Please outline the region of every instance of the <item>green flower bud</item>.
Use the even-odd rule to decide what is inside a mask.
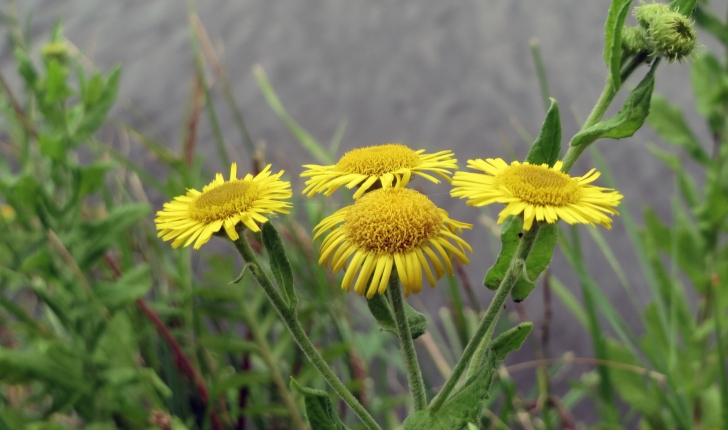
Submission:
[[[633,14],[643,28],[649,29],[658,18],[666,13],[671,13],[672,11],[668,5],[659,3],[654,3],[650,4],[644,4],[634,9]]]
[[[64,42],[51,42],[42,47],[41,52],[42,57],[47,61],[53,59],[57,60],[59,63],[64,64],[69,54],[68,47]]]
[[[692,53],[697,44],[697,36],[691,22],[683,15],[670,9],[669,5],[658,3],[642,4],[634,9],[634,16],[638,21],[642,30],[641,36],[636,30],[626,30],[623,34],[623,47],[629,52],[640,52],[646,50],[652,55],[666,58],[670,62],[683,59]],[[642,49],[642,43],[647,45],[646,49]]]
[[[650,31],[650,40],[655,49],[656,54],[666,58],[670,62],[683,59],[692,53],[697,44],[697,35],[688,19],[681,14],[676,12],[670,12],[659,17],[654,23]]]
[[[647,34],[645,29],[640,26],[628,27],[624,27],[622,31],[622,46],[628,55],[636,54],[647,51],[651,51],[650,45],[647,39]]]

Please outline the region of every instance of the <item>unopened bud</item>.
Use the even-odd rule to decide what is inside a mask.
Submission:
[[[68,46],[63,42],[51,42],[42,47],[41,52],[42,57],[46,60],[55,59],[61,64],[65,63],[69,53]]]
[[[656,20],[650,32],[650,40],[654,47],[657,54],[665,58],[670,62],[683,59],[691,54],[697,45],[697,35],[688,19],[679,13],[675,12],[671,12],[662,16]]]
[[[622,31],[622,47],[626,50],[628,54],[636,54],[647,51],[650,51],[650,46],[647,37],[646,30],[640,26],[628,27],[624,27]]]
[[[651,55],[663,57],[670,62],[683,59],[692,53],[697,44],[697,35],[690,21],[684,16],[678,12],[671,10],[669,5],[658,3],[644,4],[634,9],[634,15],[640,25],[638,29],[642,29],[642,35],[628,27],[623,30],[623,47],[630,52],[639,52],[640,43],[644,42]]]

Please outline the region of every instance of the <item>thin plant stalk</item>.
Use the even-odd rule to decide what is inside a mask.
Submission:
[[[387,291],[393,310],[399,338],[408,378],[409,386],[413,399],[415,410],[420,411],[426,409],[427,405],[424,383],[409,325],[406,317],[403,297],[399,279],[397,272],[393,270],[390,276]]]
[[[246,263],[248,268],[261,286],[294,339],[308,359],[340,397],[354,412],[361,420],[367,429],[374,430],[381,430],[381,428],[369,413],[339,379],[321,356],[306,334],[297,317],[295,308],[288,306],[267,275],[263,272],[251,247],[242,231],[240,231],[240,238],[233,242]]]
[[[500,314],[503,305],[510,294],[525,266],[525,262],[538,234],[540,225],[536,222],[529,231],[525,232],[519,243],[510,266],[506,272],[498,288],[475,333],[469,342],[454,369],[450,377],[445,383],[438,395],[430,402],[430,408],[433,412],[438,410],[445,402],[459,380],[485,336],[491,330],[491,326],[495,325]]]

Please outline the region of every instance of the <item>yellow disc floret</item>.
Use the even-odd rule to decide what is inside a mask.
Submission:
[[[347,213],[343,227],[347,236],[353,242],[359,246],[370,251],[381,253],[388,253],[408,251],[420,245],[424,242],[438,234],[443,221],[436,205],[425,196],[415,191],[407,189],[394,189],[389,193],[371,193],[361,198]]]
[[[457,165],[452,152],[448,150],[426,155],[423,150],[412,150],[403,144],[386,144],[359,148],[348,152],[334,165],[325,166],[317,165],[303,165],[307,170],[302,173],[301,177],[310,177],[306,182],[306,187],[303,193],[309,197],[322,192],[329,196],[342,186],[349,188],[360,187],[355,193],[353,198],[360,198],[368,189],[385,188],[392,188],[407,185],[413,175],[420,176],[435,183],[440,183],[436,176],[450,182],[451,169],[457,169]]]
[[[498,188],[503,187],[516,197],[530,204],[544,206],[548,205],[555,206],[562,206],[575,203],[579,200],[579,182],[563,172],[536,165],[522,164],[513,166],[494,178],[494,187]]]
[[[200,191],[188,188],[187,194],[175,197],[173,201],[164,204],[164,209],[158,212],[155,221],[159,236],[166,240],[174,239],[171,245],[175,248],[183,245],[188,246],[194,242],[194,248],[198,249],[210,239],[213,234],[223,229],[231,240],[238,240],[237,225],[241,223],[253,231],[261,231],[257,224],[269,221],[263,214],[280,213],[287,213],[291,203],[284,201],[291,197],[290,182],[279,180],[284,171],[271,175],[270,164],[255,176],[248,174],[242,179],[237,179],[237,166],[234,162],[231,166],[229,181],[225,181],[222,175],[218,173],[215,179]]]
[[[618,206],[623,196],[614,190],[590,185],[601,175],[593,169],[582,177],[573,177],[561,171],[563,163],[558,160],[552,168],[546,164],[536,165],[515,161],[509,165],[501,159],[468,160],[468,167],[479,170],[485,173],[456,172],[453,181],[454,189],[450,192],[453,197],[467,198],[469,206],[482,206],[494,203],[503,203],[507,205],[499,214],[498,223],[502,223],[508,216],[523,216],[525,230],[530,230],[534,221],[543,221],[553,223],[561,219],[571,224],[576,223],[599,224],[611,229],[611,219],[607,214],[618,214],[614,207]]]
[[[446,271],[452,275],[453,269],[451,261],[453,257],[465,265],[469,262],[465,254],[466,249],[472,252],[471,247],[454,232],[473,226],[450,219],[446,211],[438,207],[425,196],[416,191],[399,187],[371,191],[351,205],[343,208],[326,218],[315,228],[316,234],[314,240],[326,232],[330,232],[321,244],[319,264],[330,264],[334,272],[345,267],[345,274],[341,288],[349,291],[353,282],[355,291],[370,298],[375,294],[386,291],[392,270],[396,269],[407,297],[411,292],[420,292],[423,281],[423,270],[431,287]],[[430,265],[435,269],[433,275]]]
[[[419,166],[422,162],[418,154],[411,149],[401,144],[386,144],[384,145],[372,146],[355,149],[346,153],[335,166],[339,171],[345,171],[368,176],[373,175],[381,175],[403,169],[410,169]]]
[[[194,220],[207,223],[220,219],[224,219],[250,209],[257,198],[257,185],[251,181],[241,180],[235,181],[227,182],[200,195],[189,205],[189,215]]]

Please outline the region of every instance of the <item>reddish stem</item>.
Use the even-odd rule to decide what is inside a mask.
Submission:
[[[204,379],[194,368],[179,344],[159,316],[145,302],[142,298],[136,299],[136,304],[152,323],[160,334],[172,349],[175,363],[177,364],[178,369],[193,381],[197,390],[201,400],[207,407],[210,403],[210,399],[209,392]],[[215,410],[211,406],[210,417],[213,430],[222,430],[222,425]],[[109,254],[105,254],[104,258],[117,277],[121,277],[122,273],[119,267]]]

